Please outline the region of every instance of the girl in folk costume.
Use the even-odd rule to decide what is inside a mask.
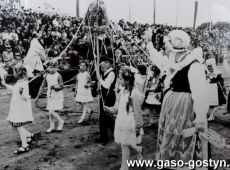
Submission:
[[[115,129],[114,134],[115,142],[121,144],[122,154],[122,164],[120,170],[128,170],[126,162],[130,157],[130,148],[133,148],[138,154],[138,159],[142,159],[142,146],[140,146],[143,133],[143,129],[142,128],[143,124],[143,120],[141,112],[141,107],[144,97],[134,86],[134,75],[128,67],[122,67],[120,73],[119,78],[121,84],[123,88],[121,88],[119,95],[116,102],[115,106],[111,107],[104,106],[104,108],[107,112],[114,113],[112,114],[118,113],[115,124]]]
[[[17,154],[23,153],[29,151],[29,144],[32,140],[33,136],[33,134],[27,130],[26,130],[25,126],[31,124],[34,119],[32,113],[32,109],[31,102],[29,94],[29,90],[26,69],[21,66],[14,70],[14,75],[17,80],[16,84],[13,86],[5,84],[5,81],[2,81],[2,84],[13,91],[13,94],[12,99],[10,105],[9,115],[8,115],[7,119],[12,126],[17,129],[21,139],[22,145],[19,149],[13,152]]]
[[[165,94],[163,99],[159,122],[157,149],[156,160],[182,160],[186,162],[190,160],[207,160],[208,146],[206,141],[200,138],[197,132],[207,130],[207,113],[209,109],[209,105],[207,91],[207,84],[204,65],[200,64],[203,62],[202,55],[202,50],[199,48],[189,51],[188,49],[190,42],[190,38],[187,33],[181,30],[175,30],[170,32],[168,36],[164,38],[165,46],[165,52],[168,57],[162,55],[156,50],[154,48],[151,42],[151,29],[146,34],[147,48],[150,54],[150,58],[154,64],[156,64],[159,69],[164,70],[168,70],[168,74],[165,80],[165,87],[169,88]],[[163,63],[167,68],[161,68]],[[172,169],[176,167],[168,167]]]
[[[50,133],[54,131],[55,129],[55,118],[58,122],[57,132],[58,131],[62,131],[64,123],[64,122],[61,118],[61,117],[54,111],[63,109],[63,103],[64,99],[63,94],[63,81],[61,76],[57,71],[56,66],[57,68],[57,64],[51,64],[53,65],[49,66],[47,70],[48,72],[44,77],[43,83],[42,84],[38,93],[38,95],[35,101],[37,102],[37,101],[39,97],[42,93],[43,92],[43,88],[47,85],[47,109],[49,112],[49,114],[50,128],[45,131],[48,133]]]
[[[85,121],[88,112],[90,114],[89,118],[91,115],[92,111],[89,106],[89,102],[92,102],[93,100],[92,94],[90,86],[91,86],[91,80],[90,75],[86,69],[87,69],[87,64],[85,61],[81,61],[80,66],[80,71],[77,75],[76,82],[76,89],[77,94],[75,100],[77,102],[78,102],[82,103],[83,107],[83,112],[81,117],[78,123],[81,123]]]
[[[146,79],[145,86],[145,101],[143,105],[143,107],[145,107],[149,109],[149,114],[150,122],[149,126],[152,126],[156,121],[158,122],[159,115],[158,114],[160,113],[162,93],[163,87],[163,81],[161,77],[160,76],[160,70],[154,65],[152,65],[148,71],[148,75]]]

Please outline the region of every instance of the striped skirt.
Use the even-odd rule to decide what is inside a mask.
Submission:
[[[189,137],[183,137],[182,133],[184,129],[193,128],[193,122],[195,118],[195,114],[193,110],[193,103],[191,93],[187,93],[177,92],[168,91],[165,96],[162,105],[162,109],[160,114],[158,134],[157,148],[156,159],[159,160],[182,160],[186,162],[190,160],[203,160],[202,142],[199,138],[197,134]]]

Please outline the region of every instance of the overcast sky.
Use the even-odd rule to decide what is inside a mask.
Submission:
[[[154,6],[153,4],[154,0],[108,0],[104,0],[107,8],[107,12],[110,19],[117,21],[122,18],[128,21],[129,17],[129,1],[130,1],[131,17],[130,15],[131,21],[135,21],[143,23],[153,23],[153,12]],[[176,19],[178,15],[177,22],[178,26],[192,26],[194,17],[194,0],[156,0],[156,23],[166,24],[171,25],[176,25]],[[210,20],[210,16],[214,22],[221,21],[230,21],[230,0],[198,0],[199,3],[198,8],[198,13],[197,24]],[[76,15],[76,0],[30,0],[29,6],[33,8],[40,6],[45,2],[51,5],[55,8],[65,13],[68,13],[73,16]],[[84,17],[88,7],[88,4],[94,0],[80,0],[80,16]]]

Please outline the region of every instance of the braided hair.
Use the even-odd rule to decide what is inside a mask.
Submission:
[[[124,80],[127,84],[125,87],[125,89],[129,91],[128,104],[127,102],[126,108],[128,114],[129,112],[129,106],[133,104],[132,101],[131,96],[134,86],[135,76],[134,78],[134,73],[132,73],[130,68],[126,66],[122,67],[120,71],[121,71],[121,75]]]

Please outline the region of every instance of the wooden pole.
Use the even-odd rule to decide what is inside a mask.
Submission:
[[[194,22],[193,27],[195,30],[196,24],[197,15],[198,5],[198,1],[195,1],[195,4],[194,9],[195,7],[194,12]]]
[[[176,28],[178,26],[178,22],[179,12],[179,0],[177,0],[177,6],[176,11],[177,9],[176,14]]]
[[[212,0],[209,7],[210,20],[209,27],[209,31],[211,31],[212,27]]]
[[[155,19],[156,15],[156,0],[153,0],[153,22],[155,26],[156,20],[155,21],[156,17]]]
[[[76,16],[79,17],[79,0],[76,0]]]
[[[129,0],[129,22],[131,22],[131,0]]]

